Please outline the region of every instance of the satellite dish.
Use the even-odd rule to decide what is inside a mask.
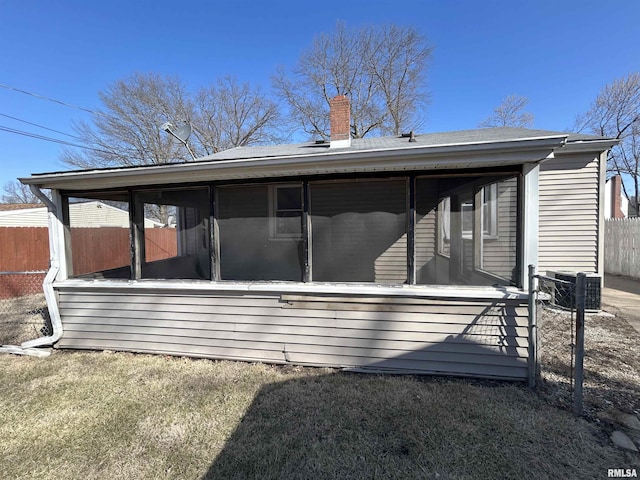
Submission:
[[[186,142],[189,137],[191,133],[192,129],[190,124],[186,122],[182,122],[178,127],[177,125],[173,131],[174,135],[183,142]]]
[[[191,155],[194,160],[196,158],[189,146],[187,140],[191,134],[192,128],[188,122],[184,121],[179,124],[180,125],[175,125],[171,122],[166,122],[161,125],[160,129],[168,133],[173,137],[182,143],[187,149]]]

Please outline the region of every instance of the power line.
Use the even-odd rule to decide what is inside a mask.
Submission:
[[[101,112],[93,110],[83,107],[68,103],[49,97],[41,95],[31,92],[14,87],[0,83],[0,87],[11,90],[31,96],[36,98],[50,101],[64,106],[81,110],[92,114],[104,116],[109,116]]]
[[[51,142],[74,147],[106,154],[109,154],[110,152],[90,147],[77,144],[63,140],[57,139],[36,134],[7,127],[0,125],[0,131],[16,134],[32,138]]]
[[[41,125],[31,122],[15,117],[6,114],[0,113],[0,117],[1,116],[14,120],[34,126],[50,131],[70,137],[83,142],[83,139],[79,137],[70,134],[57,130]]]

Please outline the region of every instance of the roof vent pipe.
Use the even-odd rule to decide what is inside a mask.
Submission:
[[[330,100],[330,148],[343,148],[351,146],[350,123],[350,103],[348,98],[343,95],[339,95]]]

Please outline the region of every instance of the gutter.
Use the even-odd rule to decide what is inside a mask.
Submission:
[[[53,283],[60,269],[58,246],[56,241],[58,224],[56,215],[57,211],[56,205],[35,185],[29,185],[32,192],[47,206],[48,212],[49,243],[50,253],[50,267],[43,283],[43,288],[51,322],[52,327],[52,331],[51,335],[23,342],[20,346],[7,345],[0,346],[0,352],[22,355],[27,355],[43,357],[50,355],[51,353],[34,347],[51,346],[61,338],[63,330],[56,295],[53,288]]]

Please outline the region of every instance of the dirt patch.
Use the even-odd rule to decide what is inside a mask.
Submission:
[[[601,418],[606,417],[606,412],[613,410],[636,414],[640,413],[640,334],[623,318],[604,313],[587,315],[585,321],[584,394],[584,416],[591,421],[599,422]],[[570,312],[554,309],[544,309],[539,313],[541,366],[541,381],[540,391],[543,396],[555,404],[570,409],[573,401],[572,372],[572,355],[575,342],[573,328],[574,320]]]

